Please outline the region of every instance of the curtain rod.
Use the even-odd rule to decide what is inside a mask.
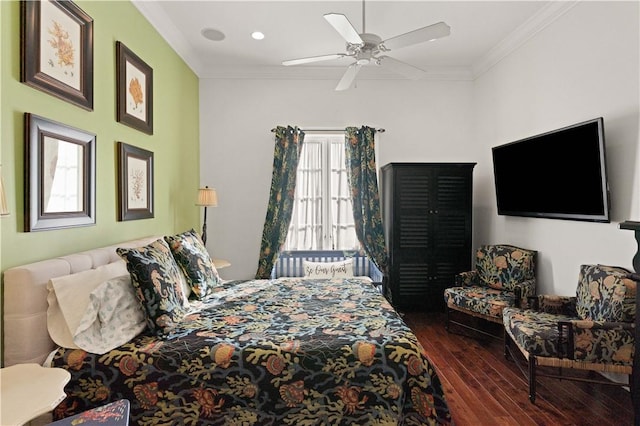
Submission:
[[[345,130],[344,128],[340,129],[305,129],[299,128],[299,130],[306,132],[344,132]],[[383,128],[379,128],[374,130],[379,133],[384,133],[386,130]],[[273,128],[272,127],[271,132],[275,132],[277,128]]]

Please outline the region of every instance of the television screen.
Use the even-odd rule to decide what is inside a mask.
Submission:
[[[609,222],[609,198],[605,162],[604,126],[602,117],[492,148],[495,184],[498,214],[503,215],[552,218],[602,222]]]

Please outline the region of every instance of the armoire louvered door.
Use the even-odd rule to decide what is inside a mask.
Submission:
[[[392,304],[399,309],[419,309],[427,311],[436,311],[444,309],[443,293],[445,287],[452,285],[454,274],[471,269],[472,207],[472,173],[475,163],[390,163],[381,168],[382,189],[383,221],[389,258],[389,278],[384,292]]]

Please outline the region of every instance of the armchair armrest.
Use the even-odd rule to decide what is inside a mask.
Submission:
[[[631,322],[610,322],[574,319],[576,320],[563,320],[558,322],[559,338],[558,347],[565,349],[564,356],[570,359],[587,362],[628,365],[632,365],[633,361],[635,324]]]
[[[576,296],[542,295],[535,295],[528,298],[530,308],[544,313],[557,314],[571,316],[575,316],[576,314],[575,308],[576,304]]]
[[[513,290],[515,297],[515,306],[522,308],[526,308],[531,305],[529,303],[529,298],[535,295],[536,283],[536,279],[535,278],[523,281],[522,281],[513,285]]]
[[[471,286],[479,284],[479,276],[477,271],[473,270],[474,271],[467,271],[459,273],[454,276],[454,286]]]

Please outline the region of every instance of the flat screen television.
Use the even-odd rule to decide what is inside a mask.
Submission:
[[[492,148],[494,174],[498,214],[503,215],[604,222],[610,222],[609,191],[606,170],[604,128],[603,117],[590,120]]]

